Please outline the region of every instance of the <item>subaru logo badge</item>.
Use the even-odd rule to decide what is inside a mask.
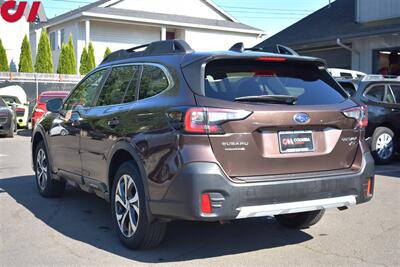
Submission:
[[[295,114],[293,120],[294,118],[294,121],[300,124],[304,124],[309,122],[310,120],[310,116],[308,114],[304,113],[297,113],[299,114]]]

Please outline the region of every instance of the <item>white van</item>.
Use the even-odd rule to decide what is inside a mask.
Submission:
[[[367,75],[368,74],[358,71],[350,70],[346,69],[332,68],[328,68],[328,72],[330,73],[332,77],[336,78],[349,79],[360,79]]]
[[[17,124],[19,128],[24,128],[28,127],[29,108],[29,104],[27,101],[27,96],[23,88],[17,85],[11,85],[13,86],[9,86],[1,88],[0,89],[0,95],[7,104],[10,105],[14,103],[16,104],[16,108]]]

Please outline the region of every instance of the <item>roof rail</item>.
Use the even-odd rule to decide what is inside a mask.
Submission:
[[[383,75],[377,74],[379,75],[374,74],[370,74],[365,76],[360,80],[363,81],[399,81],[400,83],[400,76],[388,75]]]
[[[170,54],[184,54],[194,52],[194,50],[183,40],[166,40],[164,41],[158,41],[147,44],[134,47],[124,50],[119,50],[112,53],[106,57],[100,65],[117,60],[120,60],[133,57],[146,56],[150,56]],[[144,50],[140,49],[147,48]]]

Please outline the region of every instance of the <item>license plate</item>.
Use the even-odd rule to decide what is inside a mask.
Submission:
[[[313,135],[312,131],[287,131],[283,132],[279,132],[278,135],[279,139],[280,151],[282,153],[294,153],[309,152],[313,152],[314,150]]]

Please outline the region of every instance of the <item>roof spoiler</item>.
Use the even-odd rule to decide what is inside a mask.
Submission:
[[[241,42],[235,44],[228,50],[234,52],[242,53],[245,51],[256,51],[263,52],[263,48],[259,47],[248,48],[244,48],[244,44]],[[299,56],[299,54],[297,52],[290,48],[289,47],[278,44],[277,44],[275,48],[276,48],[276,53],[278,54],[291,55],[295,56]]]
[[[152,56],[170,54],[182,54],[194,52],[194,50],[183,40],[166,40],[164,41],[158,41],[147,44],[134,47],[124,50],[119,50],[112,53],[105,58],[101,64],[113,61],[118,60],[134,57],[145,56]]]

